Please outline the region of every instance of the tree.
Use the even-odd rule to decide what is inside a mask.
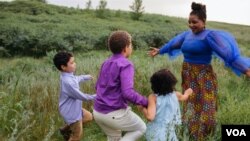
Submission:
[[[38,1],[43,3],[47,3],[47,1],[45,0],[38,0]]]
[[[36,1],[44,3],[48,3],[47,2],[46,0],[30,0],[32,1]]]
[[[144,10],[144,6],[142,4],[143,1],[141,0],[134,0],[134,3],[130,6],[129,6],[132,11],[131,14],[132,19],[135,20],[139,20],[140,18],[143,14]]]
[[[47,3],[47,0],[28,0],[31,1],[35,1],[45,3]],[[17,1],[24,1],[22,0],[14,0]]]
[[[86,2],[86,10],[90,10],[92,4],[91,0],[90,0]]]
[[[105,19],[103,18],[107,18],[106,17],[108,13],[107,14],[108,11],[106,7],[107,5],[107,1],[105,0],[100,0],[99,4],[96,10],[96,13],[97,17]]]

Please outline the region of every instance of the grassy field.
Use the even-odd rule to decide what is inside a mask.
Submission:
[[[105,10],[106,14],[104,18],[97,18],[95,10],[84,10],[54,6],[27,0],[20,0],[11,3],[0,2],[0,78],[0,141],[58,141],[63,139],[57,129],[64,123],[58,112],[59,80],[59,73],[53,65],[52,59],[57,50],[70,50],[74,52],[77,64],[77,70],[76,74],[91,74],[96,78],[92,81],[80,86],[85,93],[95,93],[94,87],[101,63],[111,54],[105,50],[107,38],[110,32],[119,29],[126,30],[132,34],[133,40],[133,46],[137,49],[129,59],[134,62],[135,68],[135,89],[142,94],[146,96],[151,93],[149,81],[150,76],[156,71],[162,68],[168,68],[177,76],[178,80],[177,89],[181,91],[181,76],[180,78],[182,60],[181,56],[175,60],[171,61],[165,56],[158,56],[155,58],[151,58],[146,55],[147,50],[149,46],[160,46],[178,33],[188,29],[187,24],[187,19],[166,16],[153,14],[144,14],[139,21],[132,20],[128,11],[119,11]],[[217,74],[219,83],[219,92],[218,99],[219,105],[217,117],[218,124],[215,136],[211,137],[211,141],[221,141],[220,124],[250,124],[250,99],[249,95],[250,91],[250,80],[242,76],[240,78],[224,67],[223,63],[217,59],[213,59],[212,63]],[[206,28],[226,30],[232,33],[238,42],[243,55],[250,56],[250,26],[246,26],[214,22],[208,22]],[[106,137],[94,121],[84,127],[85,138],[81,141],[105,141]],[[189,140],[186,130],[180,126],[178,129],[178,138],[185,141]],[[92,103],[84,103],[84,107],[92,111]],[[132,104],[131,106],[138,114],[143,117]],[[141,141],[146,140],[142,137]]]
[[[63,140],[57,129],[64,123],[58,112],[59,80],[59,73],[53,65],[52,62],[52,58],[55,52],[49,52],[46,57],[39,59],[24,57],[9,59],[1,59],[0,86],[0,121],[1,125],[0,132],[0,140],[6,140],[11,141],[15,140],[22,141],[30,141],[34,140],[43,141],[52,141]],[[248,108],[250,105],[250,99],[249,95],[250,89],[250,80],[244,77],[238,77],[223,67],[225,66],[218,60],[214,58],[213,65],[216,73],[217,73],[219,84],[219,106],[217,118],[218,124],[216,135],[212,140],[221,140],[220,129],[220,124],[250,124],[250,112]],[[146,51],[142,50],[134,52],[130,59],[135,64],[135,89],[142,94],[146,96],[151,93],[149,79],[152,73],[162,68],[168,68],[177,76],[178,80],[177,89],[181,90],[180,84],[181,82],[180,76],[182,57],[177,58],[176,60],[170,61],[164,56],[159,56],[155,58],[151,58],[146,55]],[[111,54],[106,51],[91,51],[91,52],[75,54],[77,66],[76,74],[91,74],[96,78],[98,74],[101,63]],[[97,125],[93,122],[84,126],[84,132],[85,136],[83,141],[105,141],[106,139],[103,133]],[[82,90],[87,93],[95,93],[94,87],[96,80],[95,78],[93,82],[88,82],[81,86]],[[182,132],[183,128],[179,127],[178,137],[182,140],[188,140],[188,134]],[[84,107],[92,111],[92,103],[84,103]],[[142,116],[135,107],[131,105],[136,112]]]
[[[146,49],[151,46],[159,47],[177,34],[188,29],[187,23],[187,19],[182,18],[170,17],[165,15],[151,14],[145,14],[137,21],[133,20],[129,11],[112,10],[106,9],[104,12],[106,17],[99,18],[96,10],[87,10],[55,6],[37,2],[33,0],[20,0],[12,2],[0,2],[0,53],[0,57],[28,56],[37,57],[45,56],[47,52],[58,50],[68,50],[76,52],[83,52],[91,50],[103,50],[105,47],[108,35],[113,31],[118,29],[125,30],[132,34],[133,38],[133,45],[135,49]],[[250,53],[250,26],[213,22],[208,21],[206,27],[212,29],[226,30],[232,33],[242,47],[243,51]]]

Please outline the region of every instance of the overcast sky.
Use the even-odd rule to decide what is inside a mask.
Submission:
[[[207,9],[207,20],[210,21],[218,21],[230,23],[242,24],[246,25],[250,25],[250,0],[143,0],[143,4],[145,8],[145,12],[150,13],[155,13],[172,16],[187,18],[191,9],[191,4],[193,1],[196,2],[200,2],[206,5]],[[134,1],[135,0],[106,0],[107,2],[107,7],[111,9],[117,9],[126,10],[130,11],[129,6],[130,4],[131,6]],[[77,7],[78,5],[81,9],[86,7],[86,2],[89,0],[47,0],[48,3],[66,6],[73,7]],[[92,8],[96,8],[99,3],[100,0],[91,0],[92,2]]]
[[[188,18],[191,8],[191,4],[193,1],[195,2],[199,2],[205,4],[207,9],[207,20],[210,21],[216,21],[239,24],[250,25],[250,0],[147,0],[143,0],[143,4],[145,8],[145,12],[148,13],[154,13],[171,16],[175,16],[179,17]],[[107,8],[112,9],[117,9],[130,11],[129,6],[130,4],[131,6],[134,1],[135,0],[106,0],[107,2]],[[47,0],[48,3],[53,4],[71,7],[76,7],[85,8],[86,6],[86,2],[89,0]],[[92,4],[92,8],[94,8],[95,9],[98,5],[100,0],[91,0]]]

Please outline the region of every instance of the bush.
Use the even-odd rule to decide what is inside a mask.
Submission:
[[[148,46],[153,47],[159,47],[166,43],[169,39],[168,39],[164,33],[157,31],[154,31],[150,32],[144,36],[144,39]]]
[[[108,50],[108,42],[109,34],[102,34],[99,38],[94,45],[94,49],[99,50]]]
[[[65,41],[60,38],[55,32],[46,30],[42,31],[41,31],[37,34],[32,35],[32,33],[23,29],[21,29],[17,27],[12,27],[14,28],[0,30],[1,35],[0,38],[0,46],[2,46],[2,55],[4,56],[8,55],[9,56],[13,56],[17,55],[28,56],[40,57],[46,55],[46,52],[53,50],[72,50],[68,42]]]
[[[147,48],[148,47],[147,43],[143,40],[143,35],[139,33],[133,33],[131,34],[132,38],[132,43],[133,47],[135,50],[138,49]]]

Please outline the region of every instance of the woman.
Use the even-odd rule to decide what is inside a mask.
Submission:
[[[152,56],[152,57],[158,54],[162,54],[167,53],[171,57],[176,56],[181,51],[184,56],[184,60],[182,70],[182,87],[184,91],[189,88],[193,89],[194,93],[184,104],[183,116],[184,121],[187,125],[190,133],[194,140],[205,140],[206,135],[213,133],[216,124],[215,117],[216,109],[217,105],[216,101],[217,97],[217,80],[216,75],[213,71],[211,64],[212,54],[214,53],[225,62],[225,65],[230,68],[238,75],[245,74],[250,78],[250,58],[244,58],[240,56],[240,52],[238,48],[237,44],[235,40],[229,33],[222,31],[209,30],[205,28],[206,20],[206,9],[205,5],[193,2],[191,6],[192,10],[189,16],[189,20],[188,21],[190,30],[184,32],[178,35],[171,40],[160,49],[152,48],[148,55]]]

